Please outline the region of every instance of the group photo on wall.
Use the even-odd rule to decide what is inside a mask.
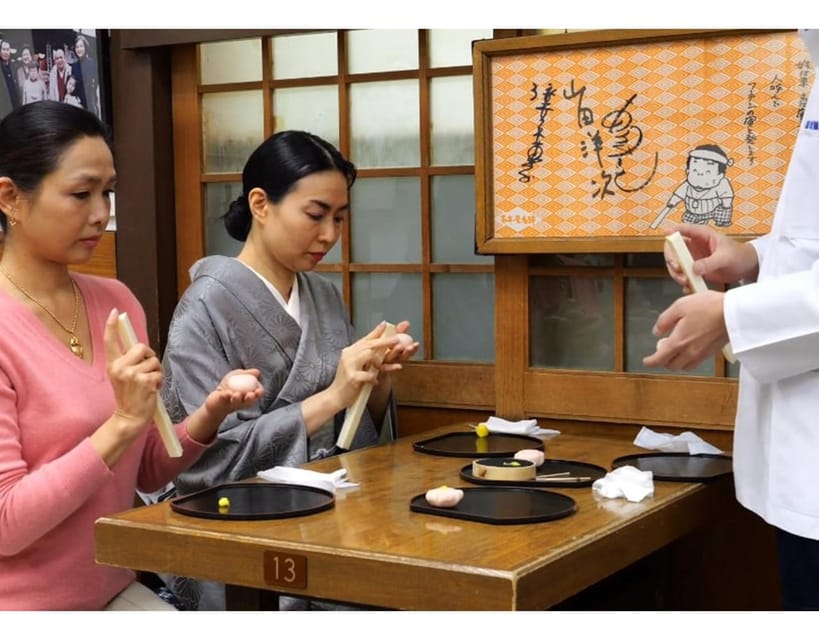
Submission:
[[[91,29],[4,29],[0,26],[0,65],[3,75],[3,82],[0,88],[0,119],[14,108],[29,103],[48,100],[64,102],[92,112],[102,119],[104,109],[101,91],[101,72],[97,30]]]

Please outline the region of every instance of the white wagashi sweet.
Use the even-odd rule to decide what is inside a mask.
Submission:
[[[426,500],[430,505],[438,507],[453,507],[461,501],[464,495],[463,490],[442,485],[443,486],[428,490],[425,495]]]
[[[534,449],[526,449],[518,451],[514,455],[515,459],[531,461],[536,467],[538,467],[543,464],[545,457],[544,452]]]

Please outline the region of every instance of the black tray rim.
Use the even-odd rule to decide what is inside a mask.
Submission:
[[[216,485],[198,491],[174,498],[170,502],[170,506],[173,511],[182,515],[206,519],[229,520],[261,520],[282,519],[309,515],[331,509],[335,502],[334,494],[324,489],[312,486],[286,483],[258,482],[230,482]],[[184,502],[203,495],[221,490],[238,487],[252,490],[263,489],[272,487],[302,490],[311,493],[317,493],[329,498],[326,502],[315,507],[282,513],[238,514],[205,512],[191,509],[184,507]]]
[[[520,450],[525,448],[543,450],[544,446],[543,441],[536,437],[518,434],[490,434],[485,437],[491,437],[492,435],[515,438],[533,445],[519,448],[513,451],[491,452],[482,453],[472,452],[447,452],[439,450],[433,450],[423,447],[428,443],[448,437],[456,436],[465,437],[469,436],[477,437],[473,431],[453,431],[423,440],[418,441],[413,443],[413,449],[420,453],[445,457],[471,458],[475,459],[482,458],[497,458],[508,457]]]
[[[583,488],[591,486],[597,478],[586,481],[571,483],[563,483],[557,482],[550,484],[548,479],[540,480],[496,480],[476,478],[471,472],[472,465],[470,464],[461,468],[460,473],[460,477],[465,480],[476,485],[495,486],[511,486],[528,487],[533,488],[538,487],[554,489],[568,489]],[[603,474],[598,477],[604,477],[608,472],[604,467],[590,463],[580,461],[546,458],[543,463],[552,462],[570,464],[592,469],[597,472]]]
[[[510,518],[501,520],[473,514],[459,512],[453,508],[435,507],[426,502],[425,492],[414,496],[410,500],[410,510],[414,512],[451,518],[496,525],[530,524],[553,521],[565,518],[575,514],[578,510],[578,504],[572,497],[553,491],[528,487],[471,487],[455,487],[465,492],[501,492],[505,493],[514,492],[520,492],[536,494],[547,494],[568,502],[570,506],[565,510],[557,514],[522,517],[518,518]]]
[[[615,458],[612,462],[612,469],[624,466],[630,462],[638,458],[710,458],[733,461],[732,455],[726,454],[711,454],[707,453],[693,454],[682,452],[649,452],[647,453],[629,454]],[[734,474],[732,468],[731,471],[724,472],[714,475],[703,476],[693,475],[678,475],[658,474],[653,471],[653,478],[658,480],[674,482],[706,482]]]

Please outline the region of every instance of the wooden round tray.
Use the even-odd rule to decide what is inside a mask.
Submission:
[[[523,480],[493,480],[477,477],[473,474],[471,464],[463,467],[460,472],[460,477],[470,483],[484,485],[517,486],[570,489],[591,486],[595,480],[606,475],[607,470],[602,467],[588,463],[568,460],[546,459],[536,470],[537,476],[552,476]]]

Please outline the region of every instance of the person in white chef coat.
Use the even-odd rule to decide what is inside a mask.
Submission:
[[[660,314],[653,331],[659,338],[655,352],[644,359],[644,365],[689,370],[716,353],[728,340],[741,365],[733,455],[737,501],[776,528],[783,608],[791,610],[819,610],[819,394],[819,82],[814,80],[769,234],[744,244],[723,236],[705,225],[682,225],[677,228],[685,238],[695,260],[694,269],[710,282],[743,284],[726,292],[710,291],[682,296]],[[819,30],[799,30],[815,67],[819,64]],[[670,254],[665,254],[670,275],[685,287],[685,277]]]

